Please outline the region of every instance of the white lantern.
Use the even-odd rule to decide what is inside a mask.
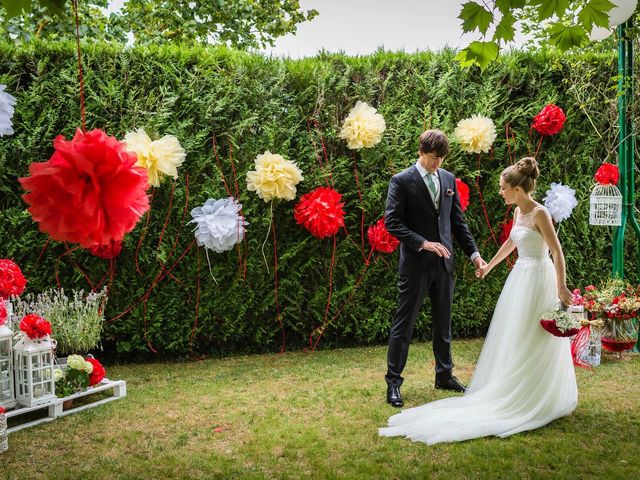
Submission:
[[[55,342],[47,335],[41,338],[31,339],[24,333],[14,347],[15,396],[18,404],[28,407],[31,407],[48,403],[56,399],[55,390],[54,367],[54,352]]]
[[[598,184],[594,188],[590,196],[590,207],[589,224],[594,225],[620,226],[622,214],[622,195],[618,188],[614,185],[602,185]]]
[[[5,325],[0,325],[0,407],[11,408],[16,405],[14,390],[13,367],[13,359],[12,346],[13,332]]]

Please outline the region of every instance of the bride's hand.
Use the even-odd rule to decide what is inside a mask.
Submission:
[[[561,287],[558,290],[558,295],[564,306],[567,307],[571,305],[572,303],[573,298],[571,292],[567,287],[566,285]]]
[[[490,272],[491,268],[486,264],[477,269],[475,272],[476,277],[482,279]]]

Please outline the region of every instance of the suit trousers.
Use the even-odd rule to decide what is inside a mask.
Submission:
[[[446,271],[443,259],[438,259],[436,267],[406,275],[400,274],[398,282],[398,304],[391,329],[388,347],[388,355],[387,360],[388,368],[385,380],[389,386],[400,386],[403,381],[402,373],[405,367],[408,355],[409,347],[417,317],[422,307],[426,294],[430,295],[432,326],[436,377],[443,378],[450,376],[453,366],[451,355],[451,315],[453,296],[454,279],[453,274]]]

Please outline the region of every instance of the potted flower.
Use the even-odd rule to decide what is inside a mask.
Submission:
[[[66,367],[56,369],[54,376],[56,388],[56,396],[61,397],[66,397],[85,390],[89,387],[99,384],[104,379],[106,372],[101,363],[96,359],[91,356],[85,358],[80,355],[70,355],[67,359]],[[64,408],[70,408],[74,399],[68,399],[63,402]]]
[[[609,279],[597,287],[590,285],[585,288],[584,299],[584,307],[595,318],[602,319],[604,323],[602,329],[602,345],[607,351],[620,352],[633,348],[638,339],[637,325],[634,321],[637,317],[640,310],[640,289],[634,287],[620,279]]]
[[[104,322],[104,304],[106,300],[106,288],[99,292],[91,292],[85,295],[83,291],[72,291],[72,297],[67,296],[64,289],[53,289],[37,295],[28,295],[16,300],[15,305],[16,313],[20,314],[24,312],[35,313],[48,319],[52,327],[52,335],[57,341],[56,351],[58,355],[82,354],[98,346]]]

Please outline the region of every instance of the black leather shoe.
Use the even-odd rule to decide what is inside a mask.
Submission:
[[[400,387],[396,386],[389,386],[387,390],[387,401],[392,407],[399,408],[403,407],[404,404],[400,392]]]
[[[436,379],[435,384],[435,389],[442,389],[447,390],[464,393],[466,391],[466,387],[460,383],[458,379],[454,376],[446,378]]]

